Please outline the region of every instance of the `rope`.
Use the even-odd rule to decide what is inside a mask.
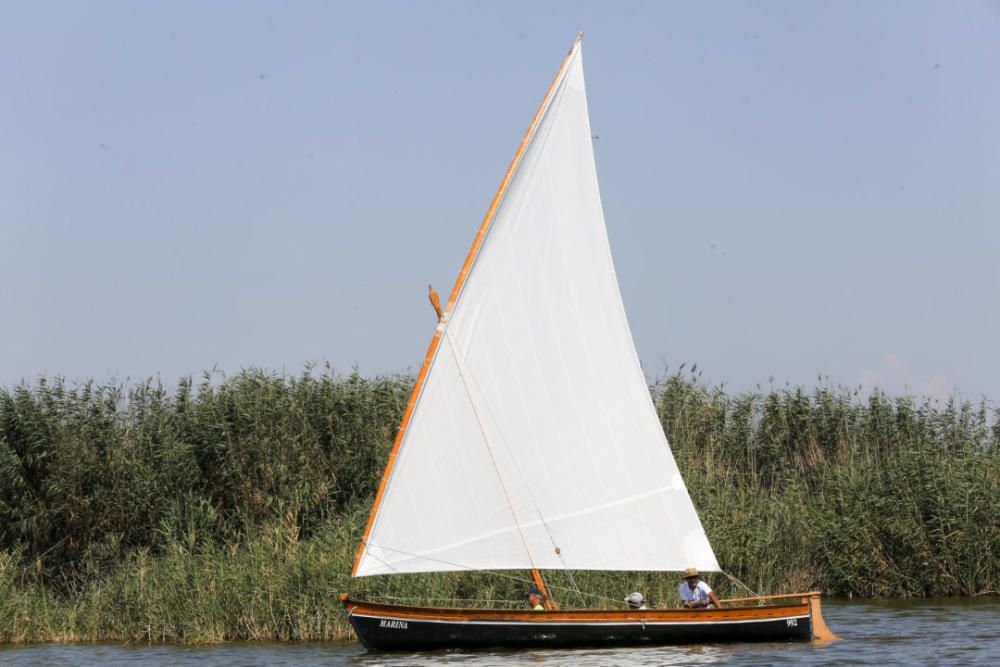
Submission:
[[[471,598],[423,598],[411,596],[395,596],[376,593],[372,593],[372,597],[376,597],[380,599],[391,600],[418,600],[430,602],[438,601],[449,602],[480,602],[493,603],[500,602],[509,603],[512,601],[503,599]]]
[[[367,546],[372,546],[415,558],[429,560],[470,572],[479,572],[496,576],[527,584],[535,584],[532,579],[509,574],[505,572],[494,570],[481,570],[449,561],[428,556],[423,556],[397,549],[375,545],[369,542]],[[553,585],[546,582],[547,588],[576,594],[585,605],[584,596],[620,605],[625,603],[622,600],[580,590],[572,576],[572,572],[567,569],[566,571],[574,588]],[[753,597],[765,599],[761,595],[730,573],[724,570],[719,570],[728,580],[742,587]],[[369,551],[369,555],[378,560],[396,573],[401,573],[385,561]],[[453,601],[458,600],[453,598],[430,598],[430,600]],[[993,591],[985,591],[976,595],[993,593]],[[496,602],[492,600],[471,600],[473,601]],[[389,596],[380,596],[386,599],[394,599]],[[409,598],[395,598],[398,599],[420,599],[413,597]]]
[[[393,596],[370,592],[365,594],[368,601],[385,601],[391,603],[413,605],[419,606],[423,603],[444,603],[448,606],[459,608],[466,607],[508,608],[513,609],[522,607],[524,602],[520,600],[475,598],[425,598],[410,596]]]
[[[458,372],[489,454],[492,464],[532,569],[537,570],[532,555],[497,462],[494,447],[481,416],[479,407],[470,387],[470,381],[482,393],[474,377],[468,376],[446,322],[442,335],[448,342],[453,354]],[[584,596],[621,604],[621,600],[583,591],[579,587],[571,571],[567,566],[561,552],[521,470],[516,458],[512,455],[501,430],[498,437],[507,452],[556,554],[560,561],[572,587],[554,586],[544,581],[548,589],[574,593],[585,604]],[[412,557],[435,561],[465,570],[489,573],[521,582],[534,584],[534,581],[492,570],[480,570],[444,560],[411,553],[396,549],[374,545],[380,548]],[[728,572],[722,571],[730,580],[738,584],[755,596],[755,592]],[[398,570],[366,548],[366,552],[394,572]],[[373,545],[369,541],[365,547]],[[487,404],[486,410],[492,412]]]
[[[482,570],[449,561],[428,556],[423,556],[398,549],[386,547],[367,542],[367,546],[372,546],[415,558],[428,560],[448,565],[457,569],[472,572],[480,572],[494,575],[523,583],[534,584],[533,580],[495,570]],[[568,588],[561,586],[550,586],[548,588],[568,592],[575,592],[581,596],[586,596],[608,602],[623,604],[622,600],[602,595]],[[369,551],[368,553],[378,560],[383,561]],[[388,567],[398,573],[400,572],[387,564]]]
[[[391,564],[372,553],[368,552],[367,555],[369,555],[377,560],[395,573],[402,574],[402,573],[391,565]],[[367,552],[367,548],[371,543],[369,542],[365,542]]]
[[[576,582],[571,570],[565,567],[565,563],[563,560],[565,571],[568,576],[573,589],[576,593],[580,600],[582,604],[586,604],[583,598],[583,594]],[[562,561],[561,553],[559,556],[561,561]]]
[[[446,326],[443,335],[448,341],[453,353],[458,371],[478,424],[485,443],[489,452],[492,463],[505,498],[532,569],[536,569],[528,544],[515,511],[495,457],[494,449],[481,418],[476,402],[472,395],[462,364],[459,358],[459,353]]]
[[[513,456],[501,429],[497,426],[499,441],[506,451],[541,524],[545,530],[547,536],[573,587],[572,589],[564,589],[575,593],[583,603],[582,592],[577,585],[571,571],[566,564],[560,549],[544,516],[518,463],[517,458]],[[470,381],[481,396],[482,391],[473,375],[466,373],[458,351],[446,327],[444,334],[451,346],[458,369],[478,422],[483,436],[487,443],[496,472],[502,486],[503,482],[493,454],[493,448],[486,435],[486,431],[469,387]],[[536,569],[519,523],[518,529],[532,565],[532,569]],[[487,403],[484,408],[493,418],[493,423],[498,425],[498,421]],[[506,488],[504,487],[505,496],[507,496]],[[514,515],[515,524],[518,518]],[[514,514],[512,506],[511,513]],[[510,501],[508,496],[508,505]]]
[[[730,581],[736,583],[750,593],[754,597],[760,597],[760,595],[755,591],[738,579],[735,576],[724,570],[720,570]]]

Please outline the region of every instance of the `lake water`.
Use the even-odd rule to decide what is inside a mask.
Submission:
[[[663,665],[880,665],[1000,665],[1000,598],[965,600],[849,602],[845,601],[824,601],[824,615],[830,628],[843,638],[840,642],[814,643],[717,644],[676,647],[651,647],[610,649],[552,650],[367,654],[359,644],[333,643],[301,644],[228,644],[204,647],[90,645],[59,644],[0,647],[0,665],[39,665],[95,667],[114,667],[128,665],[214,665],[240,667],[274,665],[319,665],[364,667],[426,665],[463,665],[509,667],[515,664],[641,667]]]

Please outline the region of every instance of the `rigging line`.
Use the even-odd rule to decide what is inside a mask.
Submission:
[[[458,351],[449,330],[445,328],[442,335],[448,342],[452,350],[456,362],[456,366],[472,408],[488,451],[499,482],[532,569],[537,569],[528,544],[497,463],[493,446],[488,435],[477,405],[469,386]]]
[[[417,596],[405,596],[391,595],[376,593],[371,593],[372,596],[388,600],[414,600],[429,601],[450,601],[473,602],[510,602],[510,600],[495,598],[465,598],[443,597],[437,597],[425,598]]]
[[[530,486],[527,482],[516,458],[513,454],[501,429],[497,426],[498,433],[500,442],[506,451],[533,507],[549,539],[554,551],[578,594],[580,592],[570,570],[566,564],[559,547],[546,520],[539,507]],[[467,375],[463,371],[464,365],[454,342],[449,335],[449,331],[445,330],[444,335],[448,340],[455,356],[457,366],[465,384]],[[480,395],[484,394],[472,374],[468,374],[468,379],[473,384]],[[493,424],[499,424],[488,402],[484,407],[493,419]],[[472,402],[472,396],[467,385],[466,390]],[[485,436],[485,429],[480,420],[480,427]],[[497,470],[498,477],[501,474]],[[477,411],[477,421],[479,416]]]
[[[406,597],[369,596],[364,599],[373,602],[382,602],[392,604],[398,604],[410,606],[422,606],[424,602],[431,603],[436,606],[440,606],[453,608],[507,610],[521,610],[524,604],[523,600],[501,599],[476,599],[468,600],[456,598],[436,598],[424,601],[418,598]],[[462,604],[467,601],[474,604]]]
[[[394,567],[388,562],[373,554],[371,554],[373,558],[377,560],[392,571],[397,574],[405,574]],[[366,543],[366,546],[370,545],[370,543]]]
[[[423,390],[423,381],[437,355],[440,334],[447,330],[447,325],[465,286],[466,280],[474,265],[482,243],[491,226],[497,210],[505,196],[509,185],[536,130],[542,117],[549,107],[557,86],[561,84],[570,59],[580,43],[583,33],[578,35],[560,66],[519,145],[517,150],[489,207],[460,272],[444,310],[443,317],[439,319],[438,327],[429,347],[412,391],[377,491],[375,498],[351,571],[352,576],[356,573],[360,564],[366,541],[371,531],[398,452],[409,424],[410,417]]]
[[[413,553],[398,549],[375,544],[369,541],[367,546],[390,551],[414,558],[433,561],[454,567],[461,571],[486,573],[524,583],[533,584],[533,579],[520,577],[496,570],[485,570],[479,569],[443,559]],[[622,600],[594,593],[577,590],[578,594],[622,605]],[[574,592],[573,590],[562,586],[550,586],[550,588],[567,592]],[[387,566],[395,572],[402,574],[398,569]]]
[[[397,574],[401,574],[401,572],[395,568],[389,563],[374,554],[369,553],[370,556],[381,563],[386,567],[392,571]],[[353,576],[348,579],[352,582],[356,580]],[[363,542],[367,551],[368,542]]]
[[[573,588],[577,594],[581,602],[585,604],[585,602],[582,596],[582,592],[577,584],[573,575],[572,570],[566,567],[561,555],[559,554],[560,561],[562,561],[564,566],[565,571]]]
[[[758,593],[745,584],[733,575],[728,572],[724,570],[720,571],[731,581],[741,586],[753,596],[756,597],[760,597]]]
[[[520,467],[516,458],[508,445],[502,430],[498,425],[497,429],[500,442],[506,451],[534,509],[565,572],[572,586],[571,591],[575,592],[581,603],[585,603],[582,593],[564,559],[560,548],[556,542],[549,526]],[[485,440],[486,431],[481,419],[470,389],[469,382],[474,385],[479,394],[483,393],[474,375],[467,372],[456,345],[450,334],[450,330],[446,329],[443,334],[452,350],[461,377]],[[492,450],[492,446],[488,441],[491,457],[498,477],[503,486],[503,481]],[[489,412],[494,424],[499,423],[492,411],[490,406],[487,402],[484,409]],[[526,541],[515,513],[514,518],[523,541]],[[529,550],[528,555],[530,561],[535,565]],[[545,584],[544,576],[539,571],[539,575]],[[504,487],[505,496],[508,495]],[[528,549],[526,542],[524,548]]]

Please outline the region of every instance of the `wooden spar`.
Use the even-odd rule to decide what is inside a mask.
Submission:
[[[456,301],[463,287],[493,218],[524,153],[559,82],[562,78],[570,58],[582,38],[582,32],[576,38],[571,48],[562,62],[558,71],[536,112],[520,144],[490,205],[454,286],[445,309],[445,320],[450,316]],[[441,335],[437,333],[435,337]]]
[[[460,272],[434,334],[411,393],[383,474],[376,495],[351,571],[353,577],[356,573],[369,538],[372,527],[400,446],[426,379],[427,374],[440,342],[442,334],[491,223],[524,153],[558,84],[563,76],[570,58],[582,38],[580,32],[569,50],[526,131],[483,220]]]
[[[438,294],[429,283],[428,288],[428,294],[431,305],[434,309],[439,322],[442,318],[443,314]]]
[[[725,603],[748,602],[754,602],[764,600],[780,599],[803,598],[815,596],[819,596],[822,591],[809,591],[802,593],[797,593],[770,595],[765,595],[748,597],[736,598],[722,599],[719,601]]]
[[[536,587],[543,593],[543,604],[547,610],[556,610],[559,608],[556,602],[551,597],[540,571],[537,569],[531,569],[531,575]]]

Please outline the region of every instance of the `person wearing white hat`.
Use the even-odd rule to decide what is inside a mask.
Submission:
[[[698,569],[691,567],[684,571],[684,581],[678,586],[683,608],[693,608],[706,609],[714,606],[718,608],[721,604],[714,592],[705,582],[700,580]]]
[[[624,600],[628,605],[629,610],[645,610],[648,608],[644,603],[644,596],[638,592],[633,592],[627,596]]]

